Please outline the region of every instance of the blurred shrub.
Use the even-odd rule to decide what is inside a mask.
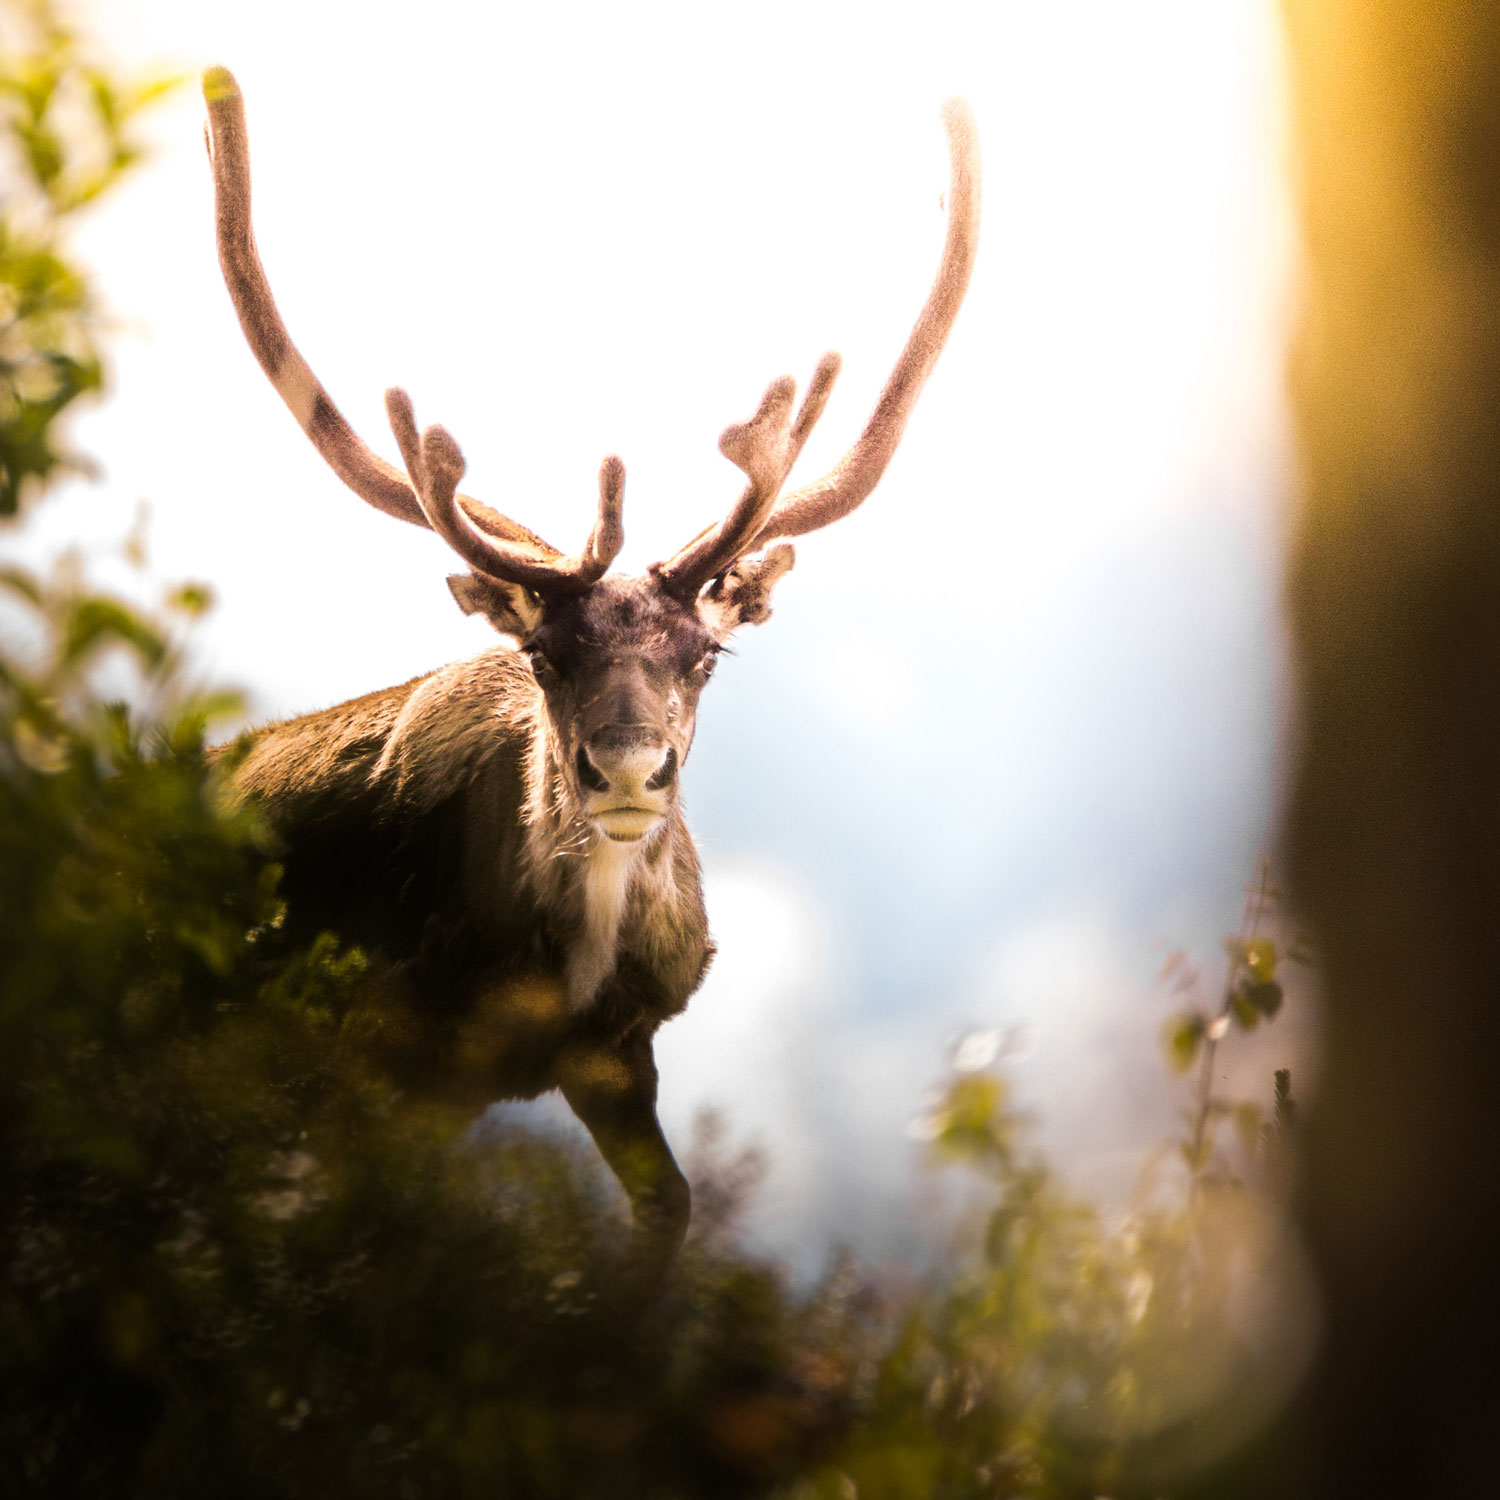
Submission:
[[[66,257],[61,239],[72,216],[112,186],[141,153],[131,131],[136,113],[172,85],[168,78],[125,82],[95,63],[50,0],[5,0],[0,7],[0,177],[5,187],[0,217],[0,517],[11,515],[61,468],[81,462],[58,447],[57,419],[77,398],[100,387],[103,378],[98,315],[86,278]]]
[[[259,951],[279,915],[275,876],[255,814],[221,796],[232,758],[204,752],[201,708],[189,702],[146,731],[117,707],[78,717],[36,709],[32,683],[10,665],[0,712],[0,1168],[7,1211],[0,1252],[0,1491],[33,1494],[195,1492],[211,1479],[216,1494],[462,1494],[479,1484],[513,1494],[728,1493],[786,1474],[826,1432],[849,1393],[855,1302],[834,1287],[799,1298],[769,1269],[700,1237],[667,1304],[648,1312],[615,1294],[616,1213],[592,1165],[556,1143],[503,1135],[466,1147],[464,1117],[407,1104],[362,1061],[355,997],[363,960],[330,938],[270,960]],[[72,602],[46,621],[57,632],[78,614]],[[124,632],[150,673],[158,656]]]
[[[1146,1165],[1129,1209],[1106,1215],[1074,1197],[1028,1145],[1024,1119],[1014,1111],[1005,1078],[991,1066],[965,1067],[977,1050],[961,1043],[949,1085],[918,1131],[931,1141],[934,1162],[963,1170],[976,1189],[951,1254],[899,1309],[900,1333],[882,1352],[874,1397],[838,1458],[864,1497],[1164,1495],[1262,1424],[1305,1369],[1308,1339],[1291,1324],[1304,1313],[1279,1206],[1292,1113],[1289,1072],[1277,1073],[1271,1123],[1263,1124],[1256,1102],[1216,1097],[1209,1068],[1185,1117],[1185,1136]],[[1264,935],[1230,939],[1223,1015],[1242,990],[1246,945],[1273,952]],[[1209,1022],[1211,1045],[1228,1034]]]
[[[1268,1148],[1252,1133],[1233,1177],[1192,1156],[1112,1225],[1070,1197],[1028,1146],[1001,1075],[988,1067],[956,1069],[926,1128],[936,1158],[969,1174],[973,1207],[949,1253],[917,1284],[884,1286],[844,1256],[809,1290],[744,1250],[734,1227],[754,1171],[709,1131],[692,1169],[700,1214],[665,1296],[642,1306],[619,1279],[620,1209],[588,1152],[510,1131],[471,1140],[465,1115],[404,1100],[362,1052],[362,956],[328,936],[290,953],[265,941],[280,919],[275,869],[255,812],[222,796],[235,756],[204,750],[206,703],[179,696],[150,724],[79,689],[90,649],[120,644],[158,686],[174,660],[152,621],[123,621],[69,593],[44,593],[33,607],[52,652],[40,673],[5,659],[0,715],[0,1162],[7,1213],[0,1235],[0,1492],[46,1495],[213,1492],[226,1495],[543,1495],[1058,1496],[1151,1493],[1195,1456],[1223,1445],[1206,1409],[1263,1408],[1255,1339],[1236,1324],[1265,1282],[1265,1218],[1250,1188]]]

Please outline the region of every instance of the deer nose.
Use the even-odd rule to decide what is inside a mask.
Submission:
[[[631,726],[611,726],[595,733],[578,751],[577,764],[580,783],[590,791],[628,794],[662,791],[670,787],[676,779],[678,760],[676,749],[665,745],[654,733]]]

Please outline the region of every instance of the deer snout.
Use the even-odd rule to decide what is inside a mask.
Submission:
[[[657,737],[630,733],[629,729],[609,728],[596,733],[581,747],[579,758],[580,779],[589,790],[627,795],[636,792],[658,792],[668,789],[676,778],[677,752]]]
[[[585,793],[589,814],[610,838],[618,842],[632,842],[644,836],[668,809],[668,793],[677,778],[678,752],[653,733],[628,726],[611,726],[592,735],[579,749],[577,760],[578,779]]]

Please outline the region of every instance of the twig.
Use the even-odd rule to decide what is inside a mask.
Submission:
[[[1257,879],[1246,891],[1246,903],[1241,925],[1245,940],[1230,954],[1224,988],[1224,998],[1219,1014],[1206,1030],[1204,1054],[1199,1083],[1198,1102],[1191,1146],[1191,1158],[1196,1176],[1212,1100],[1213,1068],[1218,1042],[1227,1034],[1240,971],[1246,966],[1250,946],[1257,938],[1260,923],[1269,904],[1271,888],[1270,861],[1263,853],[1258,860]]]

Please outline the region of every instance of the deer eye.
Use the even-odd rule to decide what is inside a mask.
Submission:
[[[717,664],[720,653],[720,648],[714,648],[705,654],[698,664],[698,670],[705,679],[711,676]]]
[[[523,647],[522,653],[528,662],[535,676],[541,678],[551,667],[545,653],[540,647],[534,646]]]

